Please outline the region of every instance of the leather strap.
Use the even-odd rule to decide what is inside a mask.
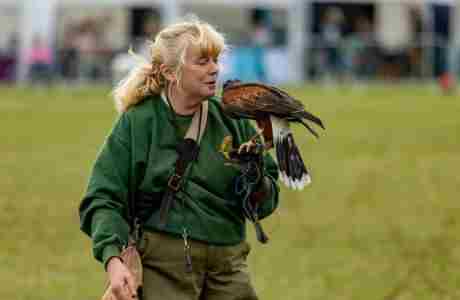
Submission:
[[[198,158],[199,149],[199,145],[206,129],[208,113],[208,101],[204,101],[198,111],[194,113],[190,126],[184,138],[184,140],[179,143],[177,147],[178,157],[175,166],[175,171],[169,178],[167,187],[161,202],[160,211],[160,220],[159,227],[165,227],[167,222],[167,216],[173,203],[176,192],[179,190],[183,181],[183,177],[185,173],[190,165],[190,163]]]
[[[203,101],[201,107],[201,121],[200,118],[200,113],[199,111],[195,112],[190,126],[186,134],[184,139],[188,139],[187,138],[195,140],[195,142],[199,145],[203,136],[207,122],[208,112],[208,108],[209,104],[208,101]],[[199,137],[198,135],[199,132]]]

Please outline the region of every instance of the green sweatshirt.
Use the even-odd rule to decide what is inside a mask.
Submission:
[[[165,102],[158,95],[147,99],[120,115],[102,147],[93,166],[87,189],[79,208],[81,230],[92,238],[94,257],[105,264],[108,258],[120,254],[121,248],[128,242],[129,226],[127,221],[128,199],[135,196],[137,191],[148,193],[156,193],[164,191],[177,159],[176,146],[184,136],[191,122],[192,116],[176,116],[176,127],[172,121],[173,115]],[[178,236],[182,234],[184,225],[186,224],[190,238],[207,242],[216,245],[234,245],[245,239],[245,221],[241,209],[241,198],[234,193],[231,182],[240,172],[233,166],[224,165],[223,156],[218,151],[224,137],[232,135],[235,146],[247,141],[256,133],[248,120],[233,120],[224,115],[218,104],[219,99],[212,97],[209,101],[208,123],[201,142],[198,160],[193,163],[181,189],[176,195],[176,203],[169,212],[167,226],[163,229],[158,228],[159,210],[155,211],[144,225],[144,230],[168,232]],[[264,174],[271,180],[272,192],[259,209],[259,214],[262,219],[272,213],[278,205],[279,188],[276,182],[278,177],[278,169],[271,156],[266,153]],[[155,199],[159,207],[160,199]]]

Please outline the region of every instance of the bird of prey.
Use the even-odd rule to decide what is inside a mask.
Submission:
[[[230,80],[225,82],[223,86],[222,101],[221,106],[223,111],[230,117],[238,119],[242,118],[255,120],[258,128],[257,135],[251,138],[248,142],[241,145],[240,150],[251,147],[256,141],[259,135],[263,136],[265,150],[275,148],[281,181],[289,188],[301,190],[311,182],[310,174],[304,163],[294,139],[290,126],[290,122],[299,123],[306,127],[315,137],[319,137],[317,133],[306,121],[310,121],[325,130],[322,120],[305,110],[304,105],[298,100],[292,97],[284,91],[276,87],[258,83],[243,83],[238,80]]]

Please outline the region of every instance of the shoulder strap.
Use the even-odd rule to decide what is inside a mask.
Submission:
[[[190,126],[184,138],[177,146],[178,157],[175,166],[174,172],[170,177],[160,207],[160,218],[159,227],[165,227],[167,220],[167,216],[173,202],[176,192],[180,189],[183,179],[183,177],[191,162],[197,159],[199,151],[199,145],[206,129],[208,113],[208,101],[204,101],[198,111],[194,115]]]
[[[199,145],[203,136],[207,122],[208,112],[208,108],[209,104],[208,101],[203,101],[200,110],[194,114],[191,124],[185,136],[185,139],[189,138],[195,140],[195,142]]]

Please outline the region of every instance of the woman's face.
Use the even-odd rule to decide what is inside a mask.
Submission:
[[[204,55],[198,47],[189,46],[186,52],[185,63],[182,67],[182,76],[180,81],[182,92],[186,94],[187,97],[203,99],[215,95],[217,79],[219,71],[219,66],[217,58],[210,55]]]

